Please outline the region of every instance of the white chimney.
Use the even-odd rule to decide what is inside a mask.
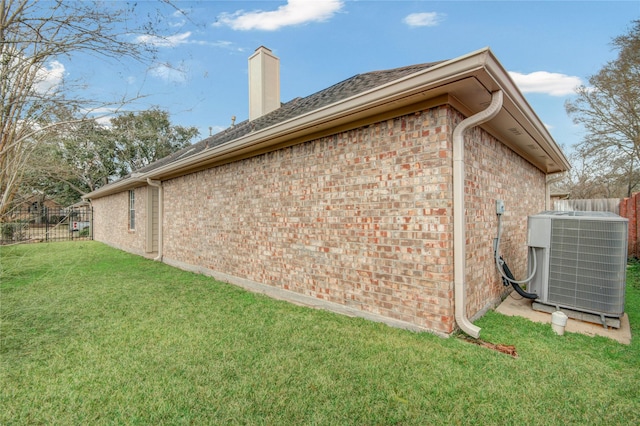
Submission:
[[[280,90],[279,59],[267,48],[261,45],[249,59],[249,120],[253,120],[279,108],[280,106]]]

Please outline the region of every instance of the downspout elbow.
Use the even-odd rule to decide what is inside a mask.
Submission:
[[[153,180],[150,178],[146,179],[148,185],[158,188],[158,252],[157,256],[152,260],[157,261],[162,261],[163,253],[163,235],[162,231],[163,227],[163,190],[162,181],[158,180]]]
[[[466,227],[464,193],[465,170],[464,163],[464,133],[467,129],[490,120],[496,116],[502,108],[503,100],[503,92],[499,90],[492,94],[491,104],[486,109],[467,118],[458,124],[453,132],[453,199],[454,233],[454,299],[455,319],[457,324],[463,332],[474,338],[478,338],[481,329],[470,322],[466,315],[466,287],[465,283],[466,265]]]

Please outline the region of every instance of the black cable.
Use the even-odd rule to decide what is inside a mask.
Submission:
[[[503,278],[503,285],[507,286],[511,284],[518,294],[525,298],[530,299],[537,299],[538,295],[534,293],[527,292],[521,288],[519,284],[516,283],[513,275],[508,266],[501,255],[500,259],[504,272],[508,279]]]

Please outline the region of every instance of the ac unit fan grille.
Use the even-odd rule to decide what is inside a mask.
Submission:
[[[624,285],[626,262],[626,223],[619,221],[609,221],[577,219],[552,220],[549,269],[548,294],[547,299],[548,303],[575,307],[587,311],[602,313],[606,315],[621,315],[624,311],[625,289]]]

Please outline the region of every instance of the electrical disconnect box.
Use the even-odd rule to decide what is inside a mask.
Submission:
[[[503,200],[496,200],[496,213],[497,215],[501,215],[505,213],[505,205]]]

